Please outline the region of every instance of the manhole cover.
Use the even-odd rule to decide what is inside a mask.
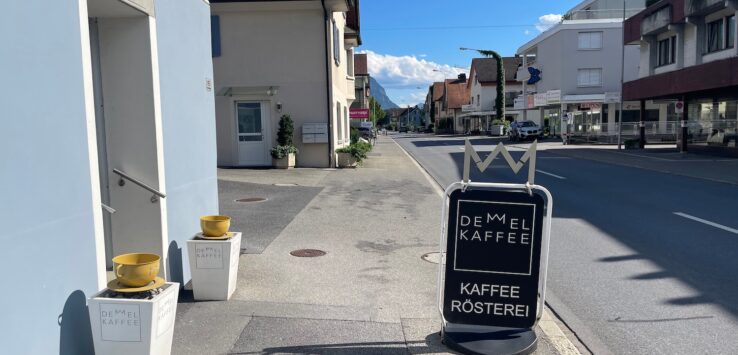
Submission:
[[[237,202],[248,203],[263,202],[267,200],[266,198],[258,197],[247,197],[249,198],[245,198],[234,200]]]
[[[301,250],[296,250],[289,253],[292,255],[298,257],[317,257],[321,256],[326,255],[326,252],[321,250],[313,249],[299,249]]]
[[[437,252],[430,252],[432,253],[427,253],[421,256],[421,259],[430,263],[439,264],[439,263],[441,259],[441,253]]]
[[[292,187],[299,186],[298,184],[290,183],[276,183],[272,185],[274,186],[281,187]]]

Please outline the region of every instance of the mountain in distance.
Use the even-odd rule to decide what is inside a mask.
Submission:
[[[387,95],[384,88],[372,77],[370,75],[370,88],[371,96],[381,105],[382,109],[399,108],[399,106],[392,101]]]

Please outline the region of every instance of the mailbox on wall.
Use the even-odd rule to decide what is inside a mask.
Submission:
[[[311,143],[328,143],[328,130],[327,123],[306,123],[302,125],[302,144]]]

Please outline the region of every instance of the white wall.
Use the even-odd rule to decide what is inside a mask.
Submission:
[[[0,87],[0,121],[3,138],[0,142],[0,193],[5,207],[0,214],[0,223],[6,227],[0,233],[3,255],[2,265],[8,268],[3,275],[3,290],[0,294],[0,303],[4,305],[0,340],[5,354],[86,354],[90,344],[83,339],[89,334],[89,320],[85,330],[86,298],[103,286],[102,224],[95,144],[94,115],[86,7],[78,1],[5,1],[0,17],[0,42],[3,46],[0,58],[0,75],[7,84]]]
[[[153,194],[129,181],[123,186],[118,185],[119,178],[111,169],[118,169],[159,191],[166,192],[162,162],[160,115],[158,111],[158,78],[154,66],[158,66],[152,54],[156,48],[149,35],[156,32],[154,21],[143,15],[138,17],[124,18],[102,18],[98,21],[105,121],[107,133],[107,148],[111,207],[118,211],[111,217],[113,255],[135,252],[155,253],[166,257],[166,250],[162,236],[166,236],[166,198],[154,203],[149,200]],[[161,267],[160,272],[164,275],[165,269]]]
[[[210,41],[210,7],[200,0],[156,0],[158,48],[164,159],[166,175],[167,210],[169,251],[168,255],[169,279],[186,283],[190,277],[185,241],[200,229],[199,216],[218,213],[214,92],[206,90],[206,80],[213,78]]]

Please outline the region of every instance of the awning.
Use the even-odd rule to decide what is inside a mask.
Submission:
[[[562,100],[562,103],[581,103],[590,102],[603,103],[605,99],[605,93],[601,94],[597,94],[577,95],[565,95]]]

